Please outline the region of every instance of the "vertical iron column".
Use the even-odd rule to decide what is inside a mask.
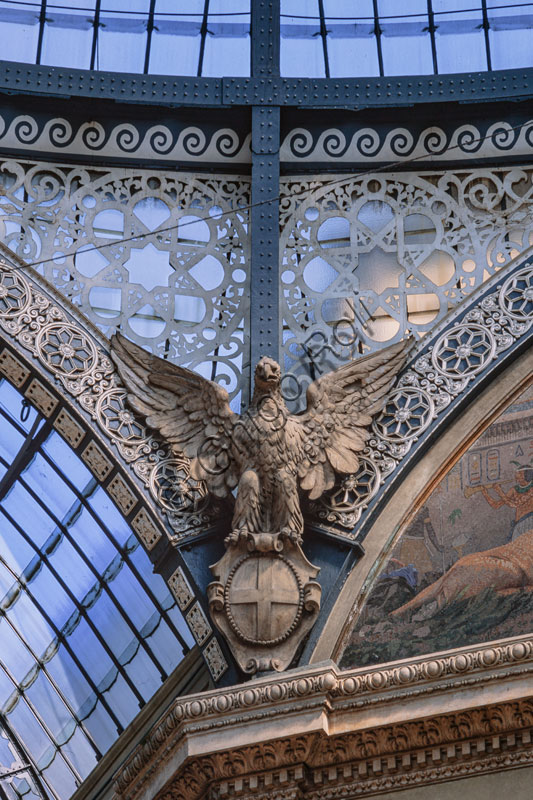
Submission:
[[[280,106],[254,105],[252,109],[252,148],[251,227],[250,329],[251,345],[251,370],[263,354],[278,359],[280,330],[279,307],[279,169],[280,125]],[[252,77],[264,79],[266,84],[269,78],[279,76],[279,36],[280,0],[251,0],[251,67]]]

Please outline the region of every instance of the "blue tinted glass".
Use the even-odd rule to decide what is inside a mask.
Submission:
[[[18,428],[22,428],[27,432],[29,432],[38,413],[31,406],[26,412],[27,416],[23,422],[21,419],[22,403],[24,398],[9,382],[2,380],[0,384],[0,405],[15,422]]]
[[[0,423],[2,426],[2,437],[0,441],[0,456],[7,464],[11,463],[24,443],[25,438],[22,433],[13,426],[3,419]]]
[[[97,44],[96,69],[117,71],[142,73],[144,68],[147,34],[147,28],[149,0],[128,0],[127,14],[123,13],[124,7],[115,3],[106,2],[100,16],[100,25]]]
[[[70,770],[59,753],[51,752],[52,760],[43,772],[43,778],[52,785],[57,793],[63,798],[67,798],[71,796],[77,787],[78,783]]]
[[[16,683],[21,683],[24,678],[30,671],[34,665],[34,660],[28,649],[20,639],[6,619],[0,620],[0,640],[2,643],[2,664]]]
[[[87,10],[95,3],[87,0],[56,0],[47,8],[46,21],[43,32],[41,63],[60,66],[67,66],[83,69],[89,69],[94,27],[93,27],[94,15]]]
[[[20,739],[24,742],[28,750],[33,754],[36,761],[40,761],[49,749],[50,745],[50,740],[30,709],[22,697],[20,697],[16,705],[9,713],[9,722],[18,734]]]
[[[157,0],[155,11],[155,26],[152,36],[149,67],[149,72],[157,74],[197,75],[198,71],[201,38],[200,33],[204,7],[204,0],[190,0],[187,4],[186,9],[179,9],[173,0]],[[171,12],[182,11],[183,15],[175,16]]]
[[[176,641],[171,632],[166,622],[163,619],[148,639],[150,646],[158,658],[164,670],[169,673],[173,670],[176,663]]]
[[[143,697],[145,701],[149,700],[161,685],[161,674],[154,664],[152,660],[144,650],[139,649],[134,657],[126,666],[126,671]]]
[[[0,539],[2,546],[1,551],[2,557],[5,562],[15,573],[19,574],[25,569],[32,559],[34,555],[34,549],[25,541],[16,528],[12,525],[0,510]]]
[[[18,525],[25,531],[31,531],[35,543],[39,546],[45,541],[56,527],[54,522],[43,510],[24,487],[18,481],[11,489],[1,502],[2,507],[6,510]]]
[[[531,49],[533,22],[533,7],[517,7],[516,0],[489,0],[487,7],[487,13],[489,24],[489,35],[492,65],[492,69],[506,69],[518,67],[528,67],[531,63]]]
[[[420,74],[433,74],[433,62],[431,50],[431,42],[427,29],[428,22],[427,11],[427,2],[423,0],[403,0],[400,12],[396,0],[379,0],[380,24],[382,35],[383,62],[385,75]]]
[[[84,718],[84,724],[90,734],[97,742],[102,752],[106,752],[115,740],[117,735],[117,730],[116,726],[100,701],[94,708],[88,717]]]
[[[81,547],[93,566],[100,572],[104,571],[116,555],[116,549],[92,516],[88,510],[84,508],[68,528],[69,532],[76,544]]]
[[[281,40],[280,55],[280,67],[282,76],[292,76],[325,77],[325,65],[322,39],[320,35],[320,29],[318,7],[318,0],[282,0],[281,11],[282,17],[280,23]]]
[[[21,591],[16,602],[10,608],[6,616],[15,629],[20,632],[25,642],[35,655],[39,656],[45,652],[50,642],[54,637],[53,631],[39,612],[25,591]]]
[[[108,691],[108,697],[119,720],[123,727],[126,727],[129,723],[136,715],[139,709],[139,702],[128,685],[125,680],[121,675],[117,675],[116,679],[110,687]]]
[[[95,765],[97,751],[105,753],[120,731],[116,727],[128,724],[138,711],[140,699],[148,700],[161,684],[162,672],[157,662],[159,657],[167,673],[174,669],[183,656],[183,645],[176,633],[161,622],[161,614],[174,603],[163,580],[153,574],[149,560],[120,513],[102,488],[93,489],[94,478],[56,431],[50,433],[41,450],[18,429],[22,396],[5,381],[0,386],[0,400],[6,413],[0,416],[0,438],[5,463],[10,465],[21,448],[28,448],[27,464],[20,479],[14,473],[1,504],[6,513],[0,512],[0,668],[0,703],[10,725],[20,736],[23,748],[31,755],[52,797],[67,797]],[[184,619],[174,606],[171,613],[177,629],[183,630]],[[29,799],[32,779],[20,778],[21,790]],[[23,426],[27,431],[36,419],[43,425],[33,408]],[[66,486],[63,471],[79,493]],[[165,642],[156,632],[164,630]],[[147,588],[139,584],[141,573]],[[125,549],[119,553],[116,542]]]
[[[113,537],[121,546],[132,534],[132,533],[125,520],[104,490],[98,487],[92,495],[88,498],[88,502],[98,515],[100,519],[105,521],[106,528],[112,532]]]
[[[8,60],[34,63],[36,57],[39,28],[39,16],[40,6],[36,7],[35,3],[22,3],[10,6],[2,4],[0,8],[0,40],[2,44],[2,58]]]
[[[379,76],[379,68],[377,42],[374,32],[374,13],[372,0],[363,0],[355,6],[351,0],[324,0],[324,10],[327,32],[327,47],[330,73],[331,77],[368,76]]]
[[[249,16],[250,4],[249,0],[234,0],[229,7],[226,0],[209,0],[208,32],[205,42],[205,49],[202,70],[202,75],[215,77],[225,75],[246,76],[250,75],[250,21]]]
[[[131,631],[127,623],[107,594],[102,594],[95,606],[89,609],[89,615],[95,624],[99,632],[106,641],[114,655],[117,657],[120,663],[124,663],[134,655],[129,647],[133,642],[135,650],[138,646],[138,641],[134,639]]]
[[[38,452],[23,474],[24,481],[44,503],[49,512],[59,519],[63,519],[66,514],[72,507],[76,501],[76,496],[71,490],[67,488],[64,482],[54,470]]]
[[[109,675],[115,672],[112,661],[97,638],[95,634],[84,619],[80,619],[79,623],[69,635],[69,644],[96,684],[100,689],[100,683],[107,679],[102,689],[106,687],[109,683]]]
[[[43,449],[50,457],[58,469],[64,472],[70,481],[78,490],[82,491],[87,485],[92,478],[92,476],[90,472],[76,455],[71,448],[56,432],[52,432],[43,445]]]
[[[65,591],[57,582],[57,580],[46,565],[40,562],[40,568],[35,578],[31,581],[30,585],[31,593],[37,604],[44,609],[57,628],[61,628],[67,621],[75,610],[74,604]]]
[[[78,727],[69,740],[62,748],[62,753],[75,770],[84,778],[88,775],[91,770],[96,766],[97,762],[96,756],[93,748],[85,735]]]
[[[487,69],[487,61],[484,37],[482,12],[480,3],[473,3],[468,0],[454,0],[452,12],[448,0],[433,0],[433,7],[435,14],[437,60],[440,73],[453,73],[473,70],[478,71]]]
[[[120,570],[109,584],[112,593],[118,601],[123,607],[128,609],[130,619],[137,628],[141,629],[151,617],[154,612],[153,604],[135,579],[130,569],[126,564],[122,564]]]

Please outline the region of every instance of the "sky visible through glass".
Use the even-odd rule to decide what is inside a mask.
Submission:
[[[150,561],[114,504],[69,446],[5,379],[0,382],[0,798],[42,797],[66,800],[182,659],[194,641],[163,579],[153,573]]]
[[[533,26],[533,3],[520,0],[394,0],[281,0],[281,72],[283,76],[344,77],[457,73],[532,66],[531,33]],[[0,0],[0,31],[3,60],[77,68],[140,73],[214,77],[250,75],[250,0],[129,0],[127,5],[119,0],[37,0]]]

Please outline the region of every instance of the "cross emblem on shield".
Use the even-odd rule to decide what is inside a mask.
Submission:
[[[243,640],[251,643],[274,644],[284,639],[292,630],[299,621],[302,610],[302,594],[298,577],[290,563],[281,556],[266,558],[260,555],[251,555],[245,557],[238,565],[228,583],[226,590],[227,611],[234,630]]]
[[[298,544],[282,537],[279,533],[266,532],[239,537],[238,541],[228,547],[222,558],[210,568],[216,580],[208,585],[208,596],[211,618],[230,646],[240,668],[250,674],[274,669],[279,671],[288,667],[300,643],[311,628],[319,612],[321,588],[315,579],[320,569],[309,562]]]

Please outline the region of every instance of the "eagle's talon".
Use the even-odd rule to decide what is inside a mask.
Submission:
[[[294,544],[301,545],[303,541],[301,534],[294,530],[287,528],[283,528],[280,532],[281,537],[287,539]]]
[[[236,546],[240,540],[248,541],[249,535],[248,531],[242,530],[233,530],[224,540],[224,544],[227,546]]]

